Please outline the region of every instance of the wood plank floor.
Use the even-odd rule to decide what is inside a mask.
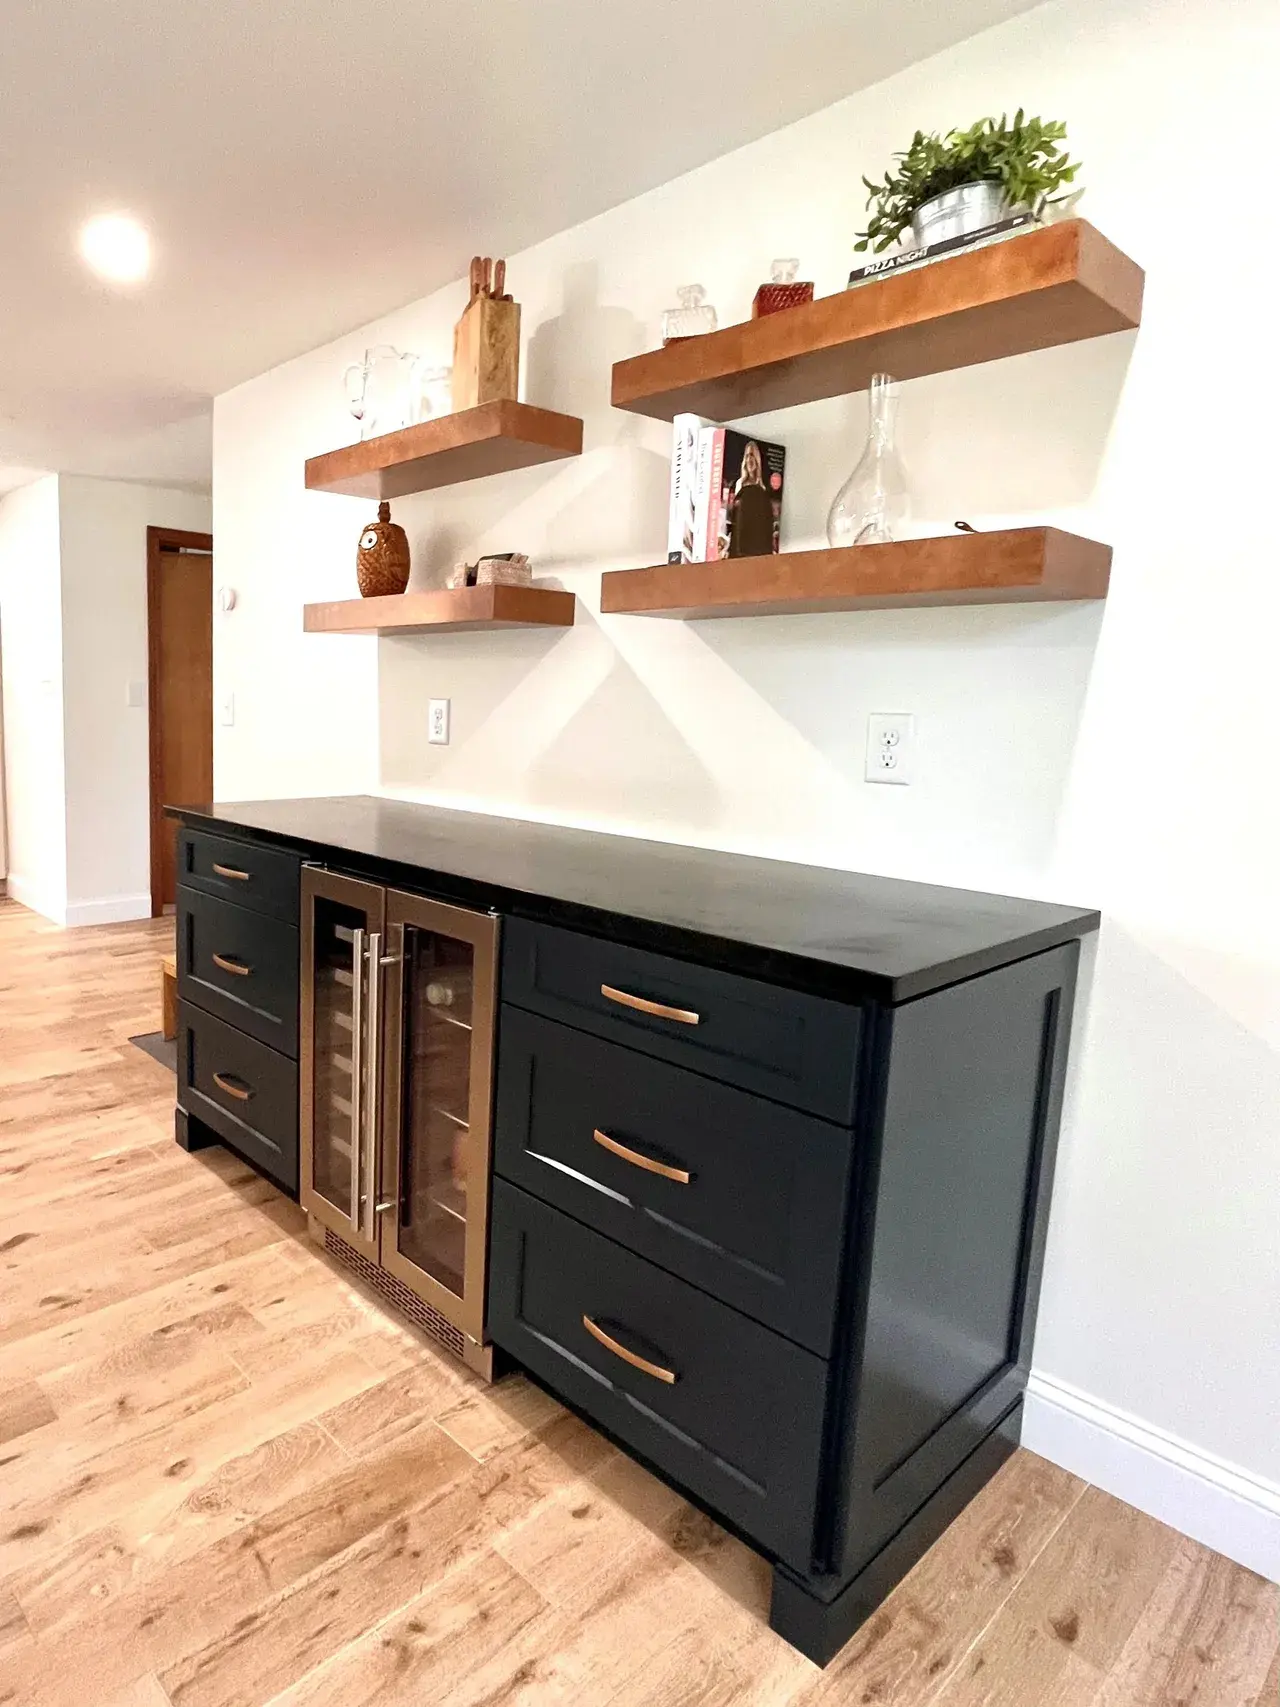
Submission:
[[[37,1707],[493,1707],[575,1702],[591,1707],[835,1707],[1159,1707],[1276,1707],[1279,1590],[1028,1453],[1018,1453],[827,1671],[820,1673],[763,1626],[768,1577],[758,1559],[518,1377],[491,1389],[380,1313],[305,1239],[299,1211],[223,1150],[187,1156],[172,1143],[173,1078],[126,1039],[159,1026],[159,963],[172,922],[60,931],[0,901],[0,1703]]]

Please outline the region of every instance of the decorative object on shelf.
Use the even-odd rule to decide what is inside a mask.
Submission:
[[[453,410],[452,393],[452,369],[448,366],[421,361],[415,371],[414,380],[415,405],[414,421],[418,423],[450,414]]]
[[[796,258],[774,259],[771,266],[771,281],[759,287],[753,300],[752,319],[811,302],[814,296],[813,281],[796,281],[800,261]]]
[[[451,391],[453,411],[471,408],[485,402],[518,398],[520,307],[505,290],[506,261],[476,256],[470,263],[470,299],[455,328]]]
[[[715,331],[718,327],[715,307],[707,302],[705,288],[698,283],[678,287],[679,306],[665,310],[662,317],[662,340],[664,346]]]
[[[397,430],[409,424],[414,413],[413,380],[420,358],[409,352],[401,352],[389,344],[368,348],[362,361],[351,363],[345,371],[344,380],[350,413],[359,424],[361,441]]]
[[[1064,122],[1027,118],[1020,108],[1012,122],[985,117],[964,131],[950,130],[945,137],[917,131],[908,149],[894,157],[898,164],[879,185],[864,177],[872,217],[854,247],[861,252],[871,247],[879,253],[900,240],[910,226],[917,246],[929,245],[980,230],[1017,211],[1029,211],[1037,220],[1058,191],[1073,181],[1079,168],[1059,145],[1066,137]]]
[[[894,442],[899,386],[888,374],[878,373],[872,377],[869,398],[870,413],[868,439],[857,465],[832,502],[827,519],[827,540],[833,548],[885,543],[896,539],[909,510],[906,479]]]
[[[357,557],[357,579],[361,595],[367,598],[404,593],[410,576],[410,549],[405,529],[390,521],[390,505],[384,501],[379,504],[377,521],[366,525],[360,536]]]
[[[473,564],[460,562],[450,571],[446,583],[447,589],[452,590],[473,586],[507,585],[512,586],[531,586],[532,578],[530,561],[526,554],[513,552],[484,555]]]

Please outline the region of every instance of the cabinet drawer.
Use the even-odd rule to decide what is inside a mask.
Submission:
[[[494,1181],[489,1324],[493,1339],[583,1411],[752,1537],[760,1546],[802,1570],[811,1563],[827,1374],[825,1362],[500,1179]]]
[[[852,1122],[860,1024],[858,1008],[554,927],[512,918],[504,929],[502,999],[713,1077],[845,1124]]]
[[[502,1012],[494,1167],[499,1174],[817,1353],[829,1356],[836,1305],[852,1147],[851,1132],[507,1005]]]
[[[177,894],[177,965],[179,998],[202,1007],[277,1050],[296,1057],[298,1040],[299,988],[299,933],[296,927],[195,890],[179,887]]]
[[[298,1075],[296,1063],[185,1001],[180,1006],[177,1048],[179,1106],[200,1120],[289,1191],[298,1192]]]
[[[178,883],[230,901],[239,906],[267,914],[293,925],[299,923],[300,856],[251,842],[220,837],[204,831],[182,827],[177,835]]]

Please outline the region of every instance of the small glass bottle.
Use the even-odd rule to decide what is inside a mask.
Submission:
[[[870,417],[867,443],[857,465],[832,502],[827,519],[827,539],[832,548],[889,542],[897,538],[909,512],[909,498],[904,471],[893,440],[899,392],[898,382],[883,372],[872,377],[870,392]]]
[[[662,331],[664,348],[669,343],[715,331],[717,327],[717,316],[714,307],[705,301],[706,291],[699,283],[678,287],[679,306],[665,310],[662,317]]]
[[[752,317],[757,318],[813,301],[814,295],[813,281],[796,281],[799,264],[798,258],[782,258],[773,260],[771,267],[771,282],[760,285],[753,300]]]

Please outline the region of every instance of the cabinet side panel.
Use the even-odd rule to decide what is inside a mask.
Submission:
[[[916,1511],[1009,1408],[1025,1384],[1052,1174],[1078,945],[1073,943],[896,1009],[884,1116],[863,1361],[846,1447],[852,1452],[838,1562],[845,1572],[856,1569]]]

